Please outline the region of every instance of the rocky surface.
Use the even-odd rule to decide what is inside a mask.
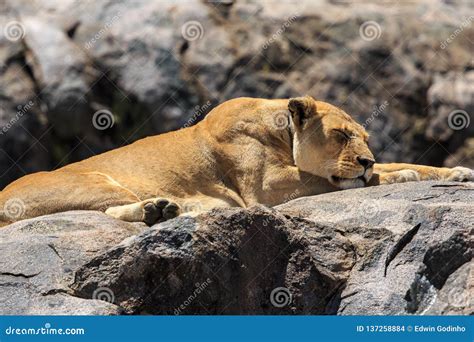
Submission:
[[[100,299],[110,294],[100,292],[87,300],[68,295],[69,285],[73,280],[75,270],[99,253],[103,252],[117,244],[127,237],[137,233],[147,226],[138,224],[130,224],[112,219],[101,213],[76,211],[45,216],[40,218],[21,221],[0,230],[0,253],[2,257],[0,261],[0,314],[17,314],[24,315],[53,314],[70,315],[74,314],[97,315],[117,314],[121,312],[120,308]]]
[[[474,187],[472,183],[464,184],[422,182],[385,186],[351,191],[350,196],[340,192],[307,199],[298,199],[279,207],[280,212],[290,215],[301,216],[310,221],[321,222],[338,230],[355,245],[358,258],[340,296],[338,314],[452,314],[472,314],[474,310],[472,287],[474,283],[473,264],[472,260],[473,254]]]
[[[118,221],[96,212],[82,211],[61,213],[18,222],[0,230],[0,249],[3,257],[0,261],[0,314],[336,314],[340,315],[367,314],[474,314],[473,292],[474,288],[473,265],[474,183],[418,182],[342,191],[323,195],[297,199],[271,209],[260,206],[247,209],[238,208],[213,210],[193,218],[181,217],[150,227]]]
[[[379,162],[400,161],[449,166],[461,165],[474,167],[472,152],[474,94],[472,48],[473,35],[472,2],[439,1],[427,0],[406,3],[369,1],[355,2],[322,0],[290,1],[134,1],[93,1],[55,0],[49,1],[7,0],[0,4],[0,188],[26,173],[54,168],[133,141],[142,137],[190,125],[200,120],[216,104],[238,96],[275,98],[308,95],[336,104],[355,116],[372,134],[371,146]],[[96,111],[102,111],[103,121],[93,120]]]

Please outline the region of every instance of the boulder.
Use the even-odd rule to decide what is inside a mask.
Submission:
[[[474,314],[472,269],[474,212],[474,183],[416,182],[340,191],[311,197],[298,198],[273,208],[262,207],[217,209],[192,217],[184,216],[150,227],[140,223],[129,223],[113,219],[102,213],[87,211],[59,213],[18,222],[0,230],[0,247],[3,257],[0,263],[0,308],[2,314],[320,314],[344,315]]]
[[[135,238],[126,241],[86,264],[77,271],[73,288],[78,296],[87,297],[98,288],[108,288],[114,293],[117,304],[131,314],[267,314],[290,313],[309,314],[325,314],[327,302],[339,289],[353,265],[355,258],[353,245],[340,234],[327,227],[288,218],[274,211],[261,207],[255,207],[248,210],[238,209],[214,210],[197,218],[181,218],[153,227]]]
[[[453,313],[457,312],[472,313],[474,309],[471,296],[463,294],[472,288],[472,276],[471,272],[473,251],[472,231],[474,215],[474,187],[472,183],[457,183],[422,182],[399,184],[339,192],[313,197],[311,201],[301,198],[280,206],[279,210],[285,214],[302,216],[311,221],[324,222],[343,232],[345,236],[356,245],[358,258],[342,291],[337,314],[374,315],[423,314],[433,312]],[[433,309],[434,305],[445,309]],[[452,297],[445,295],[451,293]]]
[[[127,237],[138,233],[146,226],[114,220],[101,213],[84,211],[76,211],[56,214],[16,222],[0,230],[0,249],[2,257],[0,261],[0,315],[70,315],[74,314],[85,315],[107,315],[121,313],[122,309],[113,304],[109,292],[98,289],[92,297],[85,299],[78,298],[72,295],[69,286],[73,280],[75,270],[93,257],[118,243]]]

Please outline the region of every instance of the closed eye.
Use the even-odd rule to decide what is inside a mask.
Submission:
[[[333,130],[342,136],[347,140],[349,140],[353,138],[354,137],[342,130],[336,129],[335,129]]]

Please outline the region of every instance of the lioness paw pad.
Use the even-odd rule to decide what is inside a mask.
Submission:
[[[446,180],[451,181],[459,181],[461,182],[474,181],[474,170],[464,167],[455,167],[451,169],[447,177],[446,176]]]
[[[165,221],[179,216],[181,208],[178,204],[167,199],[162,198],[158,198],[149,201],[149,202],[144,204],[143,209],[143,222],[150,226],[156,223]]]

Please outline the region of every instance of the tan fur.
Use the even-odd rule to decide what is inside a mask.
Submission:
[[[431,179],[474,180],[474,173],[468,168],[439,168],[406,164],[377,164],[373,167],[364,168],[357,159],[361,158],[370,164],[374,158],[367,145],[368,136],[365,130],[343,111],[327,103],[316,101],[310,97],[271,100],[248,98],[240,98],[228,101],[214,108],[203,121],[192,127],[140,140],[130,145],[110,151],[50,172],[41,172],[25,176],[7,186],[0,194],[0,209],[4,208],[0,221],[4,225],[14,221],[62,211],[86,209],[103,211],[117,218],[129,221],[144,221],[150,225],[184,213],[193,214],[216,207],[242,206],[247,207],[257,203],[273,206],[297,197],[319,194],[340,189],[406,181]],[[20,214],[11,212],[8,206],[15,201],[22,206]]]

